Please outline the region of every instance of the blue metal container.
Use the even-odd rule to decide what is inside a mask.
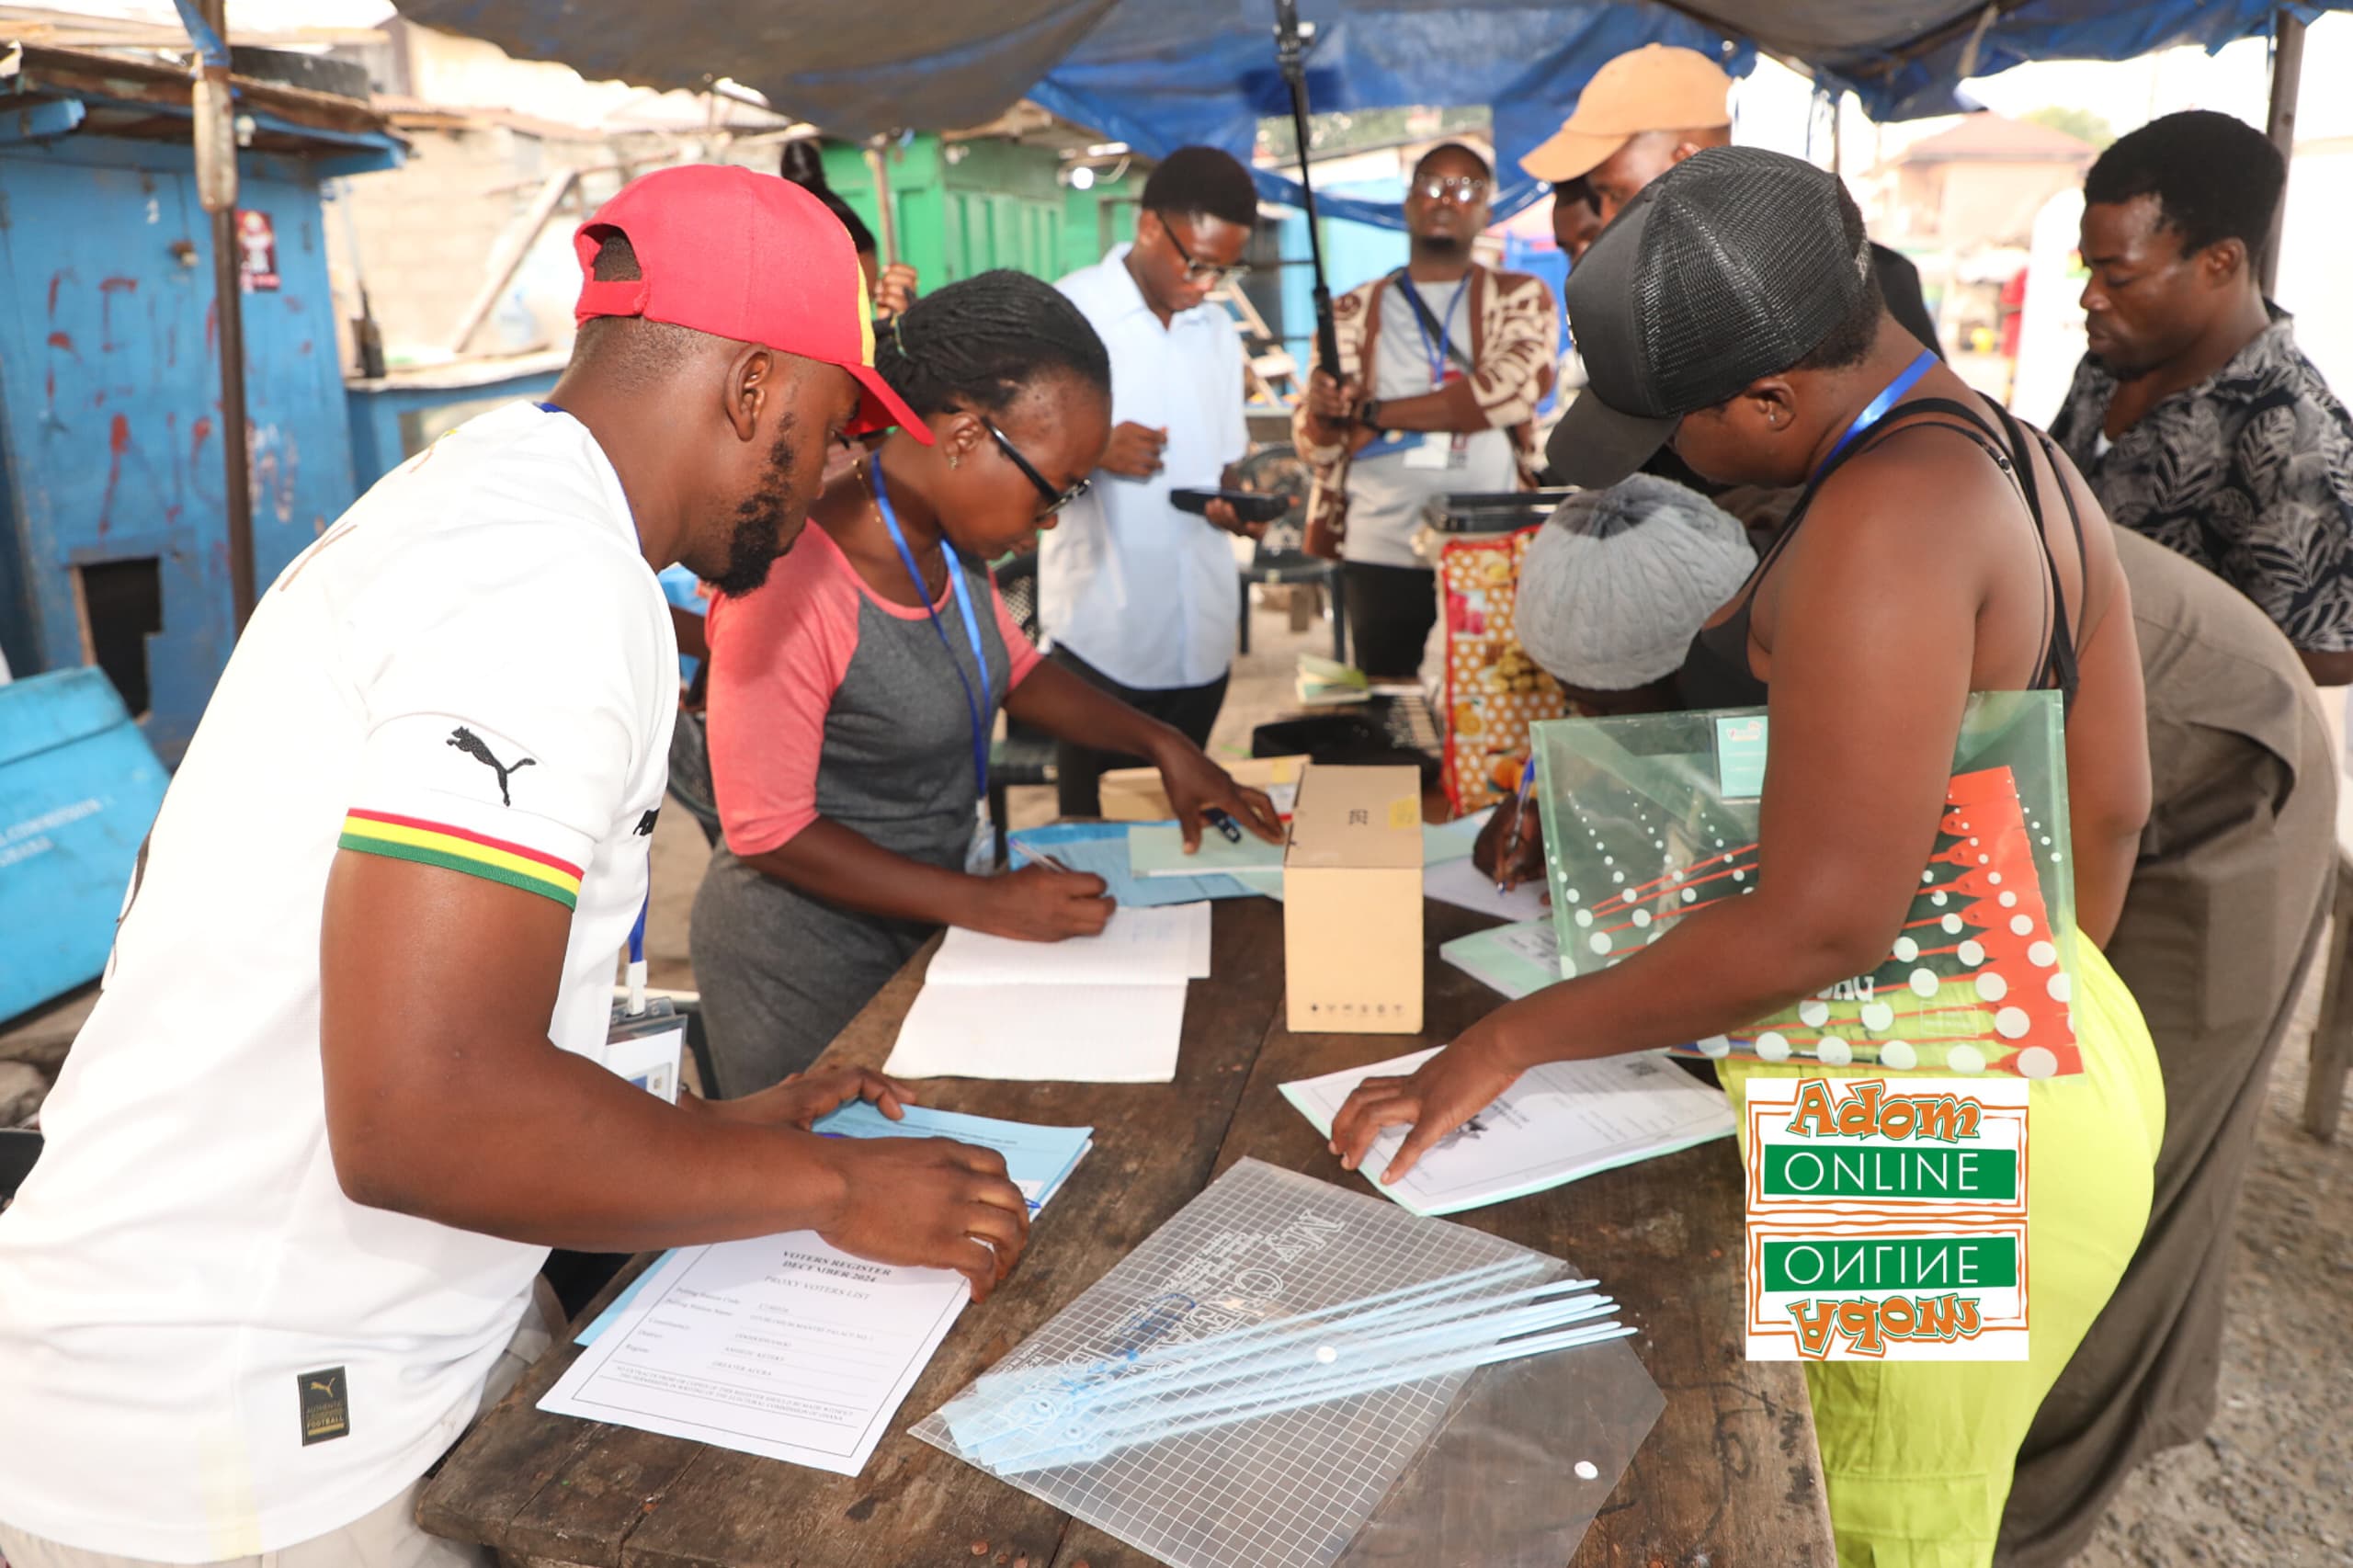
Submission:
[[[81,667],[0,685],[0,933],[5,933],[6,957],[0,960],[0,1020],[12,1017],[99,976],[141,846],[159,812],[167,775],[104,673]]]

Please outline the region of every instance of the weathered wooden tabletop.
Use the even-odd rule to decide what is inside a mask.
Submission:
[[[1192,985],[1176,1080],[1165,1085],[939,1081],[926,1103],[973,1114],[1095,1127],[1095,1145],[1037,1226],[1019,1269],[984,1307],[965,1313],[915,1385],[862,1475],[850,1479],[662,1436],[540,1413],[533,1406],[578,1353],[567,1343],[546,1355],[449,1456],[419,1504],[426,1528],[528,1562],[638,1568],[1143,1568],[1150,1559],[1085,1524],[904,1434],[1095,1280],[1233,1162],[1246,1155],[1361,1189],[1277,1090],[1279,1083],[1389,1057],[1448,1039],[1497,1004],[1495,994],[1437,958],[1438,944],[1492,922],[1437,902],[1427,904],[1427,1037],[1292,1035],[1284,1025],[1280,905],[1249,898],[1215,905],[1213,978]],[[1642,1333],[1630,1343],[1665,1394],[1665,1409],[1585,1539],[1574,1568],[1767,1568],[1833,1562],[1813,1423],[1797,1366],[1745,1359],[1742,1336],[1740,1176],[1733,1145],[1726,1140],[1459,1217],[1461,1222],[1561,1256],[1603,1280]],[[830,1048],[826,1062],[880,1066],[919,986],[928,948],[898,974]]]

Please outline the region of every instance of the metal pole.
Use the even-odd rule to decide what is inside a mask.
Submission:
[[[221,361],[221,401],[228,557],[234,627],[241,633],[256,604],[256,573],[253,537],[240,268],[234,209],[212,213],[212,240]]]
[[[1296,0],[1276,0],[1279,69],[1289,88],[1300,169],[1300,179],[1313,274],[1312,299],[1316,323],[1318,368],[1336,382],[1340,375],[1335,316],[1322,255],[1320,233],[1310,171],[1311,131],[1305,79],[1304,57],[1307,40],[1297,17]]]
[[[242,313],[242,289],[236,203],[237,189],[236,146],[228,51],[225,43],[225,0],[197,0],[195,22],[189,32],[200,53],[193,137],[201,204],[210,214],[221,388],[220,404],[227,552],[234,629],[241,633],[254,608],[256,590]]]
[[[884,149],[888,137],[878,136],[869,141],[865,150],[865,157],[874,191],[881,229],[881,260],[885,267],[898,264],[899,258],[895,218],[892,199]]]
[[[577,182],[579,171],[565,168],[548,177],[521,218],[508,225],[502,233],[484,282],[465,309],[448,344],[452,355],[462,355],[469,340],[492,312],[546,228],[550,220]]]
[[[2291,174],[2297,109],[2306,24],[2290,11],[2282,9],[2275,13],[2272,85],[2266,131]],[[2257,274],[2263,294],[2268,298],[2275,291],[2284,222],[2287,191],[2285,183],[2262,256],[2257,260]]]

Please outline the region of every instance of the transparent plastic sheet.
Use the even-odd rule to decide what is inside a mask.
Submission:
[[[1976,693],[1964,710],[1943,819],[1905,925],[1880,966],[1768,1018],[1694,1048],[1700,1055],[2043,1077],[2081,1072],[2071,1014],[2075,936],[2062,701],[2055,691]],[[1768,733],[1763,709],[1546,722],[1532,728],[1549,875],[1563,974],[1596,972],[1641,950],[1688,915],[1757,886],[1757,829]]]
[[[1372,1564],[1556,1564],[1567,1561],[1665,1404],[1624,1339],[1410,1383],[1122,1449],[1101,1460],[1000,1477],[1176,1568],[1367,1568]],[[1496,1281],[1493,1293],[1574,1275],[1559,1259],[1251,1159],[1236,1164],[988,1374],[1053,1365],[1079,1369],[1130,1352],[1205,1337],[1506,1262],[1537,1260],[1536,1271]],[[913,1428],[918,1437],[963,1459],[947,1425],[936,1413]]]

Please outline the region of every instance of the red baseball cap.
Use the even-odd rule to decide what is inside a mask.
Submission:
[[[779,176],[728,165],[688,165],[654,171],[628,184],[575,230],[574,245],[584,277],[574,321],[604,316],[642,317],[842,367],[865,389],[850,434],[900,426],[926,445],[933,440],[927,427],[875,370],[870,298],[847,230],[815,196]],[[603,239],[616,230],[631,241],[642,276],[634,280],[596,280],[592,269]]]

